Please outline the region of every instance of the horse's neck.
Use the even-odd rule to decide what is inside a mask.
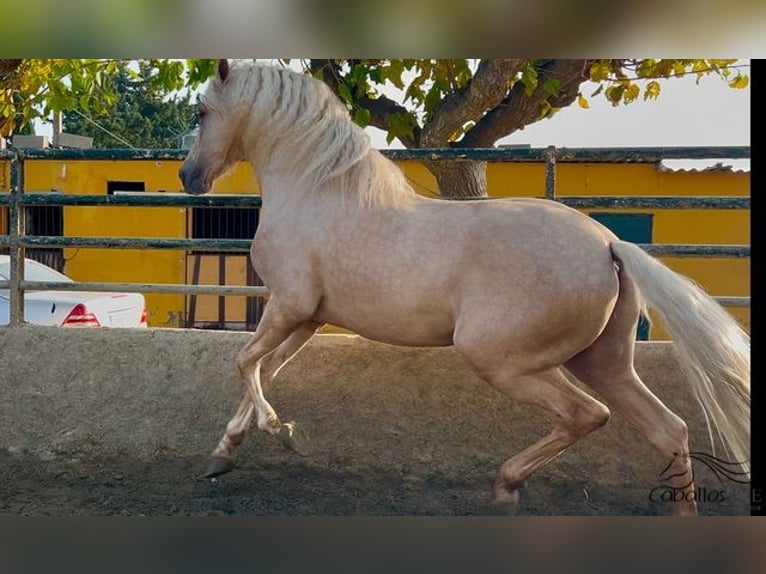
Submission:
[[[268,169],[263,169],[259,178],[259,186],[261,190],[263,213],[274,219],[286,220],[295,219],[296,215],[308,211],[315,212],[319,215],[330,214],[343,209],[349,198],[344,202],[339,194],[329,193],[322,193],[316,190],[308,188],[305,184]]]
[[[262,210],[261,223],[269,226],[274,225],[289,233],[294,230],[294,225],[304,225],[316,229],[319,233],[323,229],[350,229],[356,227],[364,228],[374,222],[396,215],[397,210],[373,206],[364,205],[357,196],[333,191],[328,191],[304,188],[301,184],[266,170],[259,178],[262,200]]]

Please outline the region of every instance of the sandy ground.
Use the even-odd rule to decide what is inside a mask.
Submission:
[[[201,456],[180,456],[159,452],[149,458],[138,460],[129,456],[106,456],[87,452],[49,453],[44,458],[29,452],[0,452],[0,515],[62,516],[85,515],[260,515],[307,516],[358,515],[375,516],[398,515],[491,515],[499,512],[489,504],[489,490],[496,467],[489,461],[476,459],[473,471],[458,475],[422,471],[409,474],[355,464],[351,461],[303,459],[274,445],[260,450],[275,451],[264,462],[253,459],[254,449],[242,448],[240,466],[229,474],[213,479],[201,478],[207,460]],[[617,486],[600,484],[595,480],[572,480],[555,473],[541,471],[522,491],[520,504],[509,513],[520,515],[659,515],[669,513],[667,505],[649,500],[650,485]],[[728,500],[702,501],[699,505],[701,514],[727,515],[748,513],[747,488],[727,486]],[[711,499],[709,487],[704,495]]]
[[[352,339],[316,338],[277,378],[266,394],[284,421],[297,420],[311,436],[314,448],[307,458],[285,451],[275,440],[254,430],[239,450],[236,470],[215,480],[201,478],[209,455],[242,396],[232,360],[247,338],[246,334],[178,332],[63,332],[53,329],[20,328],[0,335],[0,515],[493,515],[488,496],[497,468],[508,458],[545,436],[552,422],[530,407],[514,403],[472,375],[450,349],[423,350],[390,347]],[[609,423],[539,470],[530,480],[515,512],[524,515],[668,515],[669,505],[649,500],[651,490],[661,485],[659,474],[667,462],[616,412]],[[636,366],[649,386],[689,423],[692,449],[705,450],[708,436],[698,408],[663,345],[641,346]],[[704,466],[696,465],[696,481],[708,493],[699,505],[701,514],[749,514],[748,486],[720,482]],[[53,361],[64,350],[78,360]]]

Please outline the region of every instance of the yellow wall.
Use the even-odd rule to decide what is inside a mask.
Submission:
[[[690,173],[660,172],[651,164],[562,164],[557,165],[557,195],[710,195],[749,196],[749,173]],[[107,181],[143,181],[147,192],[181,192],[178,177],[179,161],[100,161],[26,160],[26,191],[56,190],[71,194],[106,194]],[[99,250],[74,248],[65,250],[66,272],[76,280],[169,283],[181,283],[190,279],[191,258],[181,251],[161,250]],[[185,208],[65,207],[64,233],[69,236],[186,237],[188,228]],[[623,210],[609,211],[654,214],[653,243],[703,243],[750,244],[749,211],[703,210]],[[669,266],[695,280],[712,295],[749,296],[750,259],[662,258]],[[488,192],[494,196],[544,196],[545,166],[541,163],[499,163],[488,163]],[[183,295],[149,295],[147,299],[150,326],[180,326],[185,307]],[[215,183],[213,193],[259,193],[249,164],[242,164]],[[407,161],[399,163],[419,193],[434,196],[437,186],[433,176],[418,162]],[[217,297],[209,296],[198,299],[198,316],[215,320],[217,316]],[[226,316],[232,321],[244,318],[244,299],[229,299]],[[226,282],[236,285],[245,285],[244,266],[232,261]],[[200,283],[217,283],[217,262],[207,257]],[[750,318],[749,308],[729,309],[749,330]],[[667,337],[656,320],[651,335],[654,340]]]

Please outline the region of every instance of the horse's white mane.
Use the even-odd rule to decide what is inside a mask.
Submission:
[[[407,208],[411,203],[415,193],[400,169],[371,146],[368,134],[351,120],[348,110],[326,84],[309,76],[285,68],[256,64],[232,66],[224,86],[217,77],[203,97],[206,107],[213,109],[222,107],[222,90],[232,91],[234,101],[250,106],[246,138],[251,138],[258,164],[266,164],[296,175],[300,182],[316,190],[336,190],[342,193],[357,194],[363,204]]]

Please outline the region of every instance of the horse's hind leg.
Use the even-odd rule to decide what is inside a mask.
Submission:
[[[480,376],[509,397],[517,401],[538,406],[555,415],[555,426],[547,436],[503,463],[498,472],[493,487],[493,503],[498,504],[516,503],[518,499],[518,490],[527,478],[544,465],[560,454],[577,441],[607,422],[610,414],[607,407],[569,382],[558,367],[541,372],[521,375],[503,369],[490,371],[478,370]]]
[[[263,386],[271,382],[278,372],[308,341],[321,324],[313,322],[302,323],[285,338],[283,329],[266,329],[267,324],[262,321],[253,337],[238,355],[237,366],[245,387],[244,395],[235,416],[228,422],[225,433],[213,451],[211,460],[204,476],[209,477],[216,476],[232,470],[234,463],[234,451],[243,441],[255,413],[258,428],[263,431],[277,435],[285,447],[300,453],[303,446],[296,440],[294,423],[282,424],[278,416],[263,394]],[[283,340],[274,348],[274,342],[278,340],[281,332]]]
[[[565,364],[566,368],[581,381],[598,392],[610,407],[620,411],[664,457],[664,462],[672,462],[666,471],[674,501],[673,513],[679,515],[696,515],[696,508],[691,461],[688,456],[688,436],[686,423],[662,403],[644,384],[635,371],[633,365],[636,326],[639,314],[639,304],[631,281],[621,273],[620,281],[621,285],[620,296],[614,311],[604,331],[592,345]]]

